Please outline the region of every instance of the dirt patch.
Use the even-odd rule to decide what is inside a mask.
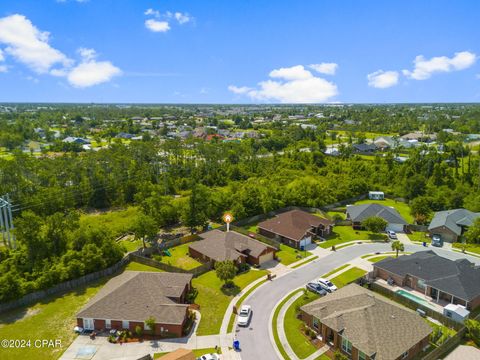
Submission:
[[[4,315],[0,316],[0,327],[4,326],[6,324],[17,322],[38,314],[41,310],[40,308],[28,308],[26,311],[22,310],[18,311],[18,310],[4,314]]]

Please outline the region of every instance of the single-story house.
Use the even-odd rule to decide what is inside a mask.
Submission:
[[[403,307],[356,284],[351,284],[301,307],[301,318],[308,326],[319,334],[323,340],[346,355],[351,359],[367,360],[387,360],[412,359],[424,349],[429,346],[429,339],[432,329],[418,314],[411,310]]]
[[[374,153],[377,149],[376,145],[372,144],[363,143],[361,144],[353,144],[352,147],[354,152],[357,153],[363,154],[368,153]]]
[[[184,303],[187,293],[191,287],[192,274],[187,274],[160,272],[148,272],[126,271],[110,280],[105,285],[76,315],[78,326],[88,330],[129,329],[134,333],[136,326],[140,326],[143,330],[152,331],[156,335],[172,334],[178,337],[182,336],[184,327],[188,317],[188,309],[189,305]],[[152,330],[145,324],[145,320],[151,317],[155,318],[155,326]]]
[[[237,264],[246,263],[253,265],[261,265],[266,262],[274,259],[277,249],[271,246],[242,234],[232,231],[224,232],[217,229],[200,234],[201,240],[193,242],[189,245],[189,255],[202,261],[222,261],[229,260],[233,261]]]
[[[417,291],[421,292],[438,302],[440,299],[449,303],[465,306],[467,309],[472,310],[480,306],[480,267],[475,265],[466,259],[451,260],[440,256],[431,250],[419,252],[409,255],[402,256],[398,258],[388,258],[374,264],[373,276],[388,281],[392,279],[397,286],[405,286]]]
[[[258,232],[267,237],[276,239],[292,247],[297,248],[310,244],[314,236],[326,237],[332,232],[333,222],[325,218],[313,215],[307,212],[299,210],[291,210],[277,215],[273,218],[269,219],[258,224]]]
[[[374,145],[379,149],[383,150],[391,148],[395,148],[395,141],[392,137],[388,136],[380,136],[382,137],[377,137],[373,142]]]
[[[192,350],[188,350],[183,348],[180,348],[176,350],[159,357],[158,359],[165,360],[196,360],[195,354],[194,354]]]
[[[477,218],[480,218],[480,213],[475,213],[465,209],[453,209],[455,210],[440,211],[435,213],[433,218],[429,225],[428,230],[431,235],[438,235],[446,242],[455,242],[465,232],[468,227],[472,225]]]
[[[346,210],[347,220],[350,220],[354,229],[362,229],[362,222],[368,218],[373,217],[379,217],[383,219],[387,222],[386,230],[392,230],[398,232],[403,232],[408,223],[399,213],[396,209],[392,207],[374,203],[369,204],[353,205],[347,205]]]

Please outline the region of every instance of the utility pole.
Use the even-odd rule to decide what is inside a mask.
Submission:
[[[12,207],[9,196],[8,194],[0,198],[0,230],[2,233],[2,238],[4,243],[10,248],[16,248],[16,242],[14,234],[12,232],[14,228],[13,223],[12,211]]]

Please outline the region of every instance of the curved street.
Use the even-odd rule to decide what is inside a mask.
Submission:
[[[299,287],[304,286],[307,282],[324,274],[360,256],[371,253],[391,251],[391,243],[367,244],[350,246],[319,259],[313,261],[297,270],[286,274],[258,288],[245,302],[252,306],[253,315],[249,328],[236,328],[236,336],[240,343],[242,360],[252,360],[260,358],[264,360],[278,360],[279,358],[270,337],[270,317],[274,307],[286,294]],[[478,258],[460,253],[439,248],[425,247],[413,244],[405,244],[405,252],[412,252],[432,250],[439,255],[452,259],[466,258],[476,264],[480,264],[480,258]]]

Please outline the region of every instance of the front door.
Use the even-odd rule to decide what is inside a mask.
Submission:
[[[85,318],[83,320],[84,329],[87,330],[94,330],[94,321],[93,319]]]
[[[436,300],[438,295],[438,290],[434,288],[431,288],[430,297],[431,295],[432,299]]]

